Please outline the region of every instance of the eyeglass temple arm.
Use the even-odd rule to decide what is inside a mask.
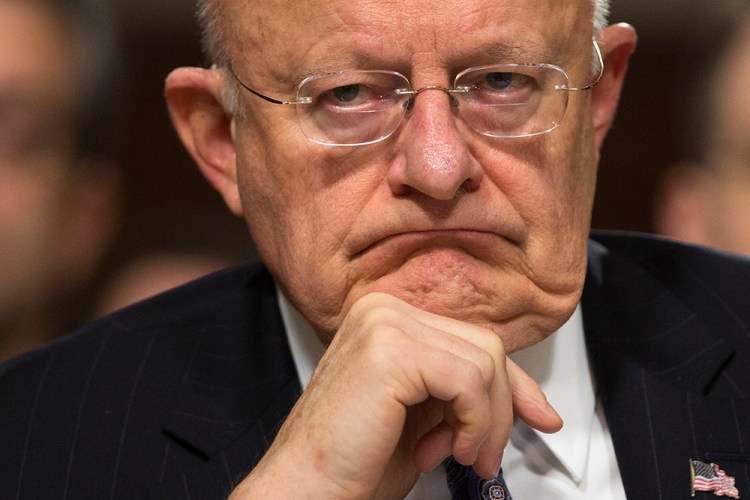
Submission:
[[[256,96],[268,102],[275,104],[286,105],[307,104],[307,102],[303,100],[301,101],[283,101],[272,98],[261,93],[251,88],[244,83],[237,75],[230,64],[225,67],[233,77],[242,87]]]
[[[604,66],[603,57],[598,43],[595,38],[592,38],[593,44],[597,57],[599,65],[599,73],[597,77],[593,82],[588,85],[581,87],[576,87],[558,86],[555,90],[574,91],[584,91],[592,89],[601,79],[603,76],[604,70]]]

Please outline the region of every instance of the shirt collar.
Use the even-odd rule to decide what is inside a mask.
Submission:
[[[291,352],[297,371],[302,389],[306,388],[315,368],[325,352],[325,347],[310,324],[304,317],[286,298],[277,288],[277,297]]]
[[[580,483],[585,473],[590,445],[591,428],[595,415],[595,395],[594,384],[586,350],[581,309],[580,304],[569,320],[558,331],[541,342],[509,356],[538,383],[554,408],[558,411],[564,422],[562,430],[552,435],[532,430],[557,458],[575,482]]]

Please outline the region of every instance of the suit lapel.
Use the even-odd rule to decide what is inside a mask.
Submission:
[[[735,350],[705,322],[703,316],[659,280],[654,274],[663,272],[663,256],[654,257],[638,262],[618,256],[602,254],[602,247],[594,247],[586,286],[584,315],[589,339],[600,346],[622,354],[665,382],[701,394],[708,390]]]
[[[737,375],[736,350],[726,329],[742,329],[728,320],[719,325],[703,311],[716,306],[705,291],[697,293],[695,284],[675,282],[691,275],[674,260],[674,252],[649,251],[648,245],[636,245],[638,255],[618,247],[616,253],[592,242],[589,268],[583,301],[585,329],[600,400],[604,408],[628,498],[687,498],[690,493],[689,458],[717,462],[735,477],[745,491],[750,491],[750,472],[744,450],[750,451],[750,408],[747,399],[741,399],[750,377]],[[618,239],[605,239],[610,246],[623,245]]]
[[[193,495],[204,488],[225,496],[237,480],[247,474],[264,453],[301,391],[276,300],[273,282],[269,274],[264,272],[251,278],[237,299],[221,298],[225,303],[204,325],[204,332],[185,376],[181,396],[167,416],[163,429],[180,446],[191,450],[205,460],[205,465],[187,473],[180,473],[160,486],[161,494],[176,494],[188,485]]]

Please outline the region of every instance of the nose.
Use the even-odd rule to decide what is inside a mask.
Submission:
[[[484,175],[482,168],[472,156],[464,139],[459,132],[454,115],[455,98],[440,87],[428,87],[414,95],[407,121],[403,124],[399,139],[403,153],[388,171],[388,182],[392,192],[398,195],[405,195],[417,191],[437,200],[450,200],[465,192],[475,191],[479,186]]]

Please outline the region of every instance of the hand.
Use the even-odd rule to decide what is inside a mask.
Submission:
[[[514,412],[535,428],[547,432],[557,431],[563,424],[537,385],[506,356],[501,340],[493,332],[459,321],[426,312],[385,294],[371,294],[361,299],[353,306],[316,370],[308,387],[293,409],[265,457],[233,493],[232,498],[270,498],[287,496],[277,487],[293,475],[299,488],[317,498],[395,498],[405,496],[417,480],[420,472],[431,470],[450,454],[460,463],[473,466],[479,475],[490,479],[497,473],[512,426]]]

